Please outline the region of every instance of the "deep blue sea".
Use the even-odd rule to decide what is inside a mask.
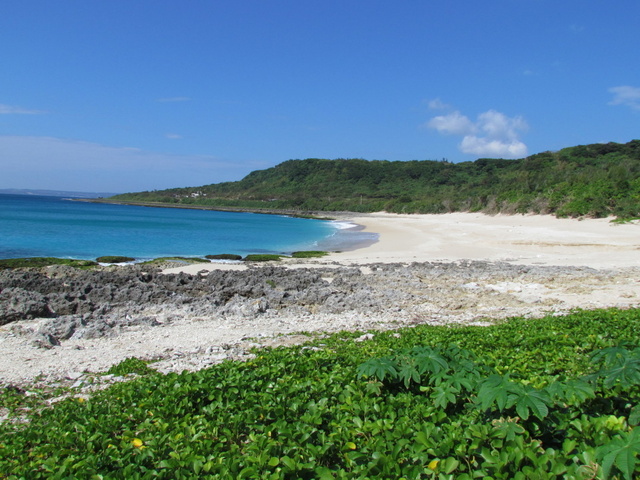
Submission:
[[[289,253],[300,250],[320,250],[331,251],[352,249],[376,242],[377,235],[363,232],[348,223],[259,214],[88,203],[60,197],[46,196],[0,194],[0,258],[13,258],[46,256],[81,259],[92,259],[106,255],[123,255],[142,260],[170,256],[200,256],[225,253],[244,255],[252,253]]]

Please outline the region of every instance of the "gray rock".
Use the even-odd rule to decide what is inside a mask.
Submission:
[[[11,287],[3,289],[0,293],[0,326],[15,321],[51,316],[52,314],[43,295],[36,291],[31,291],[18,287]]]
[[[50,349],[55,346],[59,346],[60,344],[59,340],[53,336],[46,334],[39,333],[34,335],[31,343],[35,346],[41,348]]]
[[[64,316],[49,320],[41,325],[38,332],[39,334],[48,335],[56,338],[59,340],[66,340],[72,337],[77,330],[85,326],[87,322],[80,316]]]
[[[462,261],[452,263],[372,264],[363,269],[355,267],[328,267],[291,269],[271,266],[254,267],[244,271],[213,271],[207,275],[161,274],[146,267],[129,266],[99,271],[83,271],[68,267],[52,268],[41,271],[0,270],[0,324],[35,318],[47,317],[51,319],[42,324],[34,340],[44,345],[51,345],[72,338],[93,338],[116,335],[127,328],[153,327],[183,316],[195,316],[203,319],[219,316],[257,318],[261,315],[277,315],[282,311],[300,318],[301,328],[308,314],[347,314],[353,312],[409,312],[413,309],[422,309],[430,315],[442,315],[457,308],[478,311],[482,305],[493,306],[495,296],[514,295],[511,289],[488,290],[480,285],[534,284],[541,278],[570,276],[577,278],[598,273],[592,269],[567,267],[521,266],[505,263]],[[513,302],[534,302],[535,298],[523,297],[519,300],[514,297]],[[522,290],[519,295],[537,293]]]
[[[369,334],[364,334],[359,337],[356,338],[352,341],[357,342],[362,342],[364,341],[371,340],[374,338],[374,334],[368,333]]]

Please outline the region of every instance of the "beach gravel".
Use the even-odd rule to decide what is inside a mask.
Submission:
[[[311,266],[299,264],[253,266],[242,271],[211,270],[206,272],[167,274],[148,266],[129,266],[90,271],[59,267],[30,271],[0,271],[0,384],[27,384],[34,381],[78,381],[78,377],[104,371],[130,356],[154,360],[153,367],[163,372],[200,369],[226,359],[248,358],[253,347],[296,343],[309,339],[311,335],[344,330],[372,331],[421,324],[481,324],[511,316],[539,316],[549,313],[563,313],[575,308],[625,307],[636,306],[640,293],[637,268],[598,269],[572,266],[516,265],[505,262],[461,261],[451,262],[379,263],[356,265],[319,264]]]

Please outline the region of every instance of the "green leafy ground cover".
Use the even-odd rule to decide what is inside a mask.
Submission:
[[[280,259],[285,257],[285,255],[275,254],[249,254],[244,257],[243,261],[254,262],[280,261]]]
[[[71,398],[48,408],[31,410],[25,421],[20,411],[20,392],[6,392],[0,399],[22,421],[5,421],[0,427],[0,470],[5,478],[178,479],[195,478],[250,479],[540,479],[637,478],[639,474],[640,430],[638,426],[640,391],[640,310],[579,311],[566,316],[530,320],[514,319],[489,327],[418,327],[378,333],[369,341],[355,342],[358,333],[341,333],[303,346],[259,350],[255,359],[245,363],[227,362],[199,372],[162,375],[129,358],[122,371],[134,368],[144,374],[136,380],[115,385],[86,399]]]
[[[322,251],[299,251],[297,252],[293,252],[291,255],[292,258],[315,258],[322,257],[328,255],[328,252]]]
[[[0,259],[0,269],[25,268],[40,268],[55,265],[65,265],[80,268],[90,268],[96,266],[96,262],[88,260],[79,260],[50,257],[29,257],[31,258]]]
[[[134,261],[134,258],[121,256],[105,256],[98,257],[96,261],[67,259],[52,257],[40,257],[9,259],[0,259],[0,269],[33,268],[40,268],[55,265],[65,265],[85,269],[91,268],[97,266],[97,262],[104,263],[121,263]],[[250,254],[244,257],[233,254],[218,254],[214,255],[206,255],[205,258],[193,257],[162,257],[143,262],[140,264],[162,266],[173,263],[186,264],[209,263],[210,260],[241,260],[257,262],[278,261],[282,258],[287,258],[287,255],[279,254]],[[291,258],[314,258],[328,255],[328,252],[320,251],[300,251],[291,253]]]
[[[97,262],[102,263],[124,263],[131,262],[135,261],[135,258],[131,257],[123,256],[101,256],[96,259]]]
[[[242,260],[242,256],[235,254],[213,254],[211,255],[206,255],[205,258],[212,260]]]

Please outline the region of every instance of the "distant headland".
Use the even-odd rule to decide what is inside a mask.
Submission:
[[[107,201],[188,208],[241,209],[254,211],[347,212],[367,213],[376,212],[434,214],[458,212],[479,212],[489,214],[549,214],[559,217],[604,217],[635,218],[640,216],[640,140],[633,140],[625,144],[611,142],[570,147],[553,152],[549,151],[514,160],[482,158],[472,162],[453,163],[435,160],[398,161],[351,159],[321,159],[289,160],[271,168],[252,172],[241,180],[194,187],[177,188],[116,195]]]
[[[51,196],[81,198],[93,198],[110,197],[116,195],[116,193],[110,192],[83,192],[59,190],[33,189],[0,189],[0,194],[25,195]]]

